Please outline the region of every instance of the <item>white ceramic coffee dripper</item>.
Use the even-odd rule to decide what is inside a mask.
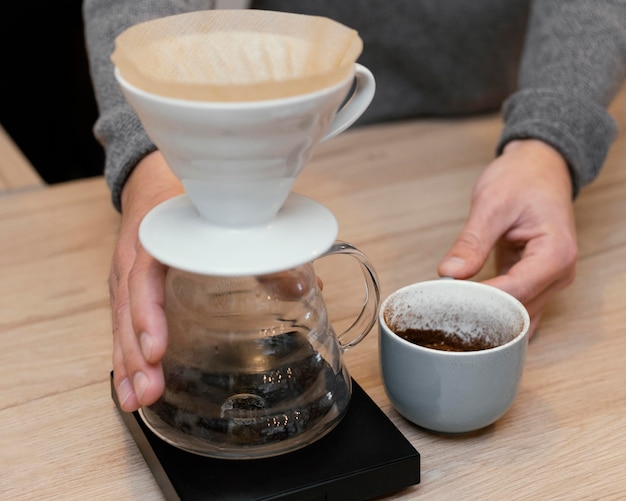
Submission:
[[[366,109],[374,94],[374,80],[368,69],[356,64],[354,74],[339,84],[319,91],[280,99],[235,103],[197,102],[154,95],[130,85],[117,70],[116,75],[126,97],[137,112],[144,127],[184,186],[187,193],[155,207],[142,221],[139,234],[143,246],[155,258],[168,266],[165,304],[171,343],[163,360],[166,391],[157,402],[139,411],[145,423],[158,437],[182,449],[209,457],[245,459],[271,456],[302,448],[333,430],[346,413],[351,393],[351,381],[341,354],[361,341],[375,323],[380,291],[375,273],[364,254],[346,243],[334,244],[338,226],[332,213],[313,200],[289,192],[294,182],[318,143],[348,128]],[[360,261],[365,283],[365,302],[353,325],[337,337],[330,324],[320,290],[316,287],[312,261],[329,254],[347,254]],[[271,284],[283,282],[283,273],[297,277],[296,288],[303,296],[282,298]],[[349,99],[337,113],[355,78],[357,82]]]
[[[280,99],[246,102],[207,102],[170,98],[147,92],[131,85],[116,68],[115,75],[126,98],[136,111],[145,129],[185,188],[186,195],[171,200],[153,210],[142,224],[140,237],[148,252],[164,263],[192,271],[210,274],[254,274],[274,271],[309,261],[324,252],[336,238],[337,228],[332,214],[314,201],[291,193],[292,184],[309,159],[316,145],[344,131],[366,110],[375,93],[375,82],[370,70],[356,63],[353,74],[338,84],[315,92]],[[348,100],[341,106],[354,81],[355,86]]]

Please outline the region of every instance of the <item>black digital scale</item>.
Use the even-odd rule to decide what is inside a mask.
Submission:
[[[353,392],[347,413],[335,429],[317,441],[299,450],[270,458],[239,460],[215,459],[186,452],[165,442],[149,430],[137,412],[129,413],[120,410],[111,375],[112,396],[125,423],[167,499],[191,501],[204,500],[235,501],[261,500],[334,501],[359,501],[392,494],[420,482],[420,456],[418,452],[360,386],[353,379]]]

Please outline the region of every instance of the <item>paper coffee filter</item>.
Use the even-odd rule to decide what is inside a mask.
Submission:
[[[112,59],[122,76],[130,83],[146,91],[169,97],[205,101],[246,101],[282,98],[312,92],[339,83],[353,73],[354,65],[362,50],[362,42],[356,31],[330,19],[323,17],[250,9],[197,11],[148,21],[129,28],[117,37]]]

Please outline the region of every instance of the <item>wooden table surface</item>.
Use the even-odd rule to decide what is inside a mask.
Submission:
[[[0,196],[0,499],[74,499],[155,500],[162,494],[113,404],[109,389],[111,342],[107,274],[118,223],[102,178],[95,178]],[[622,133],[612,148],[604,170],[595,183],[583,190],[576,204],[580,252],[577,281],[551,302],[537,334],[531,342],[520,392],[511,410],[492,427],[466,436],[448,437],[428,433],[408,423],[391,408],[381,385],[375,329],[345,356],[350,372],[420,452],[422,459],[422,483],[394,495],[389,499],[624,499],[626,484],[626,133]],[[295,188],[330,207],[340,223],[339,237],[356,245],[368,255],[379,275],[383,296],[411,282],[435,278],[437,264],[463,225],[474,180],[490,160],[500,127],[499,117],[491,116],[462,120],[429,120],[355,129],[320,146]],[[328,257],[318,265],[331,318],[338,326],[350,318],[359,285],[348,267]],[[622,127],[626,127],[626,100],[623,94],[611,108]]]
[[[29,190],[30,189],[43,187],[44,182],[30,162],[16,145],[12,139],[6,132],[4,128],[0,125],[0,195],[9,191]]]

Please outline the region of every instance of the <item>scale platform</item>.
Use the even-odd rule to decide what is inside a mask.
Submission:
[[[299,450],[270,458],[239,460],[214,459],[183,451],[163,441],[148,429],[137,412],[129,413],[120,410],[113,384],[113,376],[111,372],[111,388],[113,399],[126,425],[167,500],[179,500],[192,501],[214,499],[222,501],[274,500],[287,501],[360,501],[392,494],[420,482],[420,454],[359,385],[353,379],[353,393],[347,413],[335,429],[317,441]]]

